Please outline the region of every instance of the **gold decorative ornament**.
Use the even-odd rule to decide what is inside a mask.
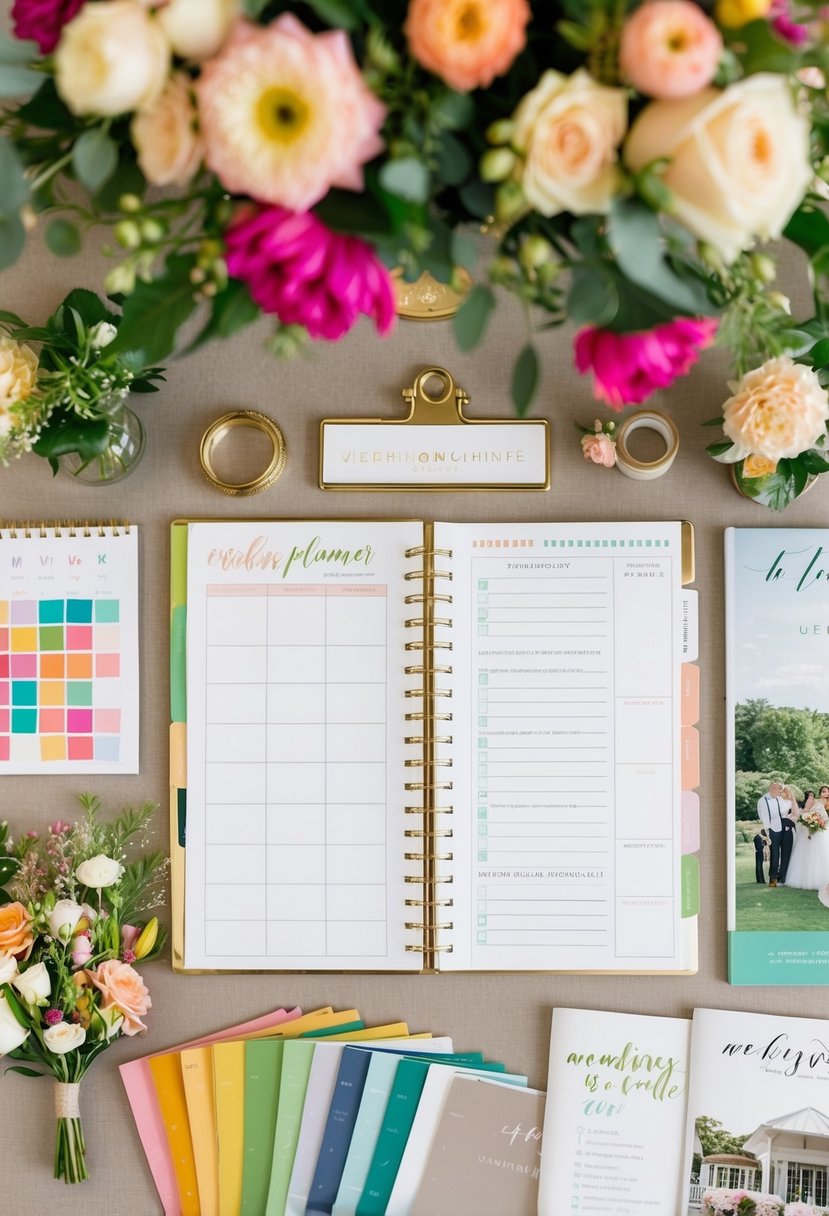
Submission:
[[[276,482],[284,469],[286,458],[285,442],[281,431],[272,418],[256,410],[241,409],[232,411],[215,420],[205,431],[200,444],[200,463],[206,479],[217,491],[232,496],[249,496],[266,490]],[[216,474],[213,464],[213,458],[216,447],[234,428],[244,427],[258,431],[266,435],[272,446],[272,454],[268,464],[262,473],[249,481],[238,483],[227,482]]]
[[[455,314],[472,284],[471,278],[466,271],[460,270],[461,289],[457,290],[448,284],[441,283],[426,271],[415,282],[405,282],[402,272],[399,268],[393,272],[397,314],[405,319],[422,320],[440,320],[448,318]]]

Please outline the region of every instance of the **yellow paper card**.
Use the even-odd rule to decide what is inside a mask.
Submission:
[[[244,1041],[215,1044],[212,1048],[216,1131],[218,1150],[219,1208],[221,1213],[233,1216],[240,1211],[242,1196],[244,1143],[244,1096],[245,1068]]]
[[[184,1087],[178,1054],[173,1053],[149,1058],[148,1063],[166,1133],[175,1172],[181,1206],[181,1216],[200,1216],[198,1184],[194,1163],[189,1121]]]
[[[293,1038],[338,1026],[347,1026],[360,1020],[359,1011],[352,1009],[335,1013],[330,1010],[309,1013],[291,1021],[247,1036],[248,1039],[266,1038]]]
[[[181,1071],[184,1087],[198,1188],[201,1216],[219,1216],[219,1186],[212,1056],[210,1047],[184,1049],[180,1054]]]

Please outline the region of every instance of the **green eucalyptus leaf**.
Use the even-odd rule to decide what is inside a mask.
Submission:
[[[462,142],[448,131],[442,134],[438,140],[436,149],[437,163],[437,173],[443,183],[450,186],[459,186],[470,176],[473,166],[472,157]]]
[[[113,173],[95,193],[96,206],[106,212],[119,212],[119,199],[126,194],[143,197],[147,187],[146,179],[136,161],[131,147],[121,147],[119,151],[119,162]]]
[[[0,216],[8,217],[16,213],[30,198],[30,187],[25,175],[24,167],[16,149],[10,140],[0,137],[0,181],[2,188],[0,195]]]
[[[824,338],[815,343],[809,352],[810,358],[809,360],[814,368],[823,368],[829,365],[829,338]]]
[[[378,179],[382,188],[391,194],[411,202],[424,203],[429,199],[430,176],[427,166],[414,156],[388,161],[381,168]]]
[[[22,40],[0,37],[0,64],[29,64],[38,58],[40,53],[37,44],[33,41]]]
[[[528,343],[521,351],[514,365],[511,388],[512,398],[515,410],[519,418],[523,418],[530,408],[535,397],[539,383],[540,371],[537,353],[532,343]]]
[[[388,235],[393,231],[394,225],[389,209],[374,195],[369,192],[358,194],[352,191],[333,189],[314,208],[314,213],[329,227],[338,232],[361,235],[373,239],[380,235]]]
[[[74,116],[59,96],[53,77],[47,76],[34,96],[16,109],[16,116],[26,122],[26,124],[46,131],[62,133],[79,129],[80,120]]]
[[[733,449],[734,445],[731,439],[710,444],[706,449],[707,454],[713,458],[718,459]]]
[[[25,230],[18,214],[0,214],[0,270],[10,267],[18,260],[25,246],[26,240]]]
[[[19,862],[13,857],[5,856],[7,857],[0,857],[0,885],[5,885],[9,880],[17,871],[19,867]]]
[[[476,111],[474,102],[469,94],[446,90],[433,105],[431,111],[432,118],[438,120],[446,129],[459,130],[468,127],[474,119]]]
[[[493,184],[483,182],[474,178],[460,188],[459,192],[461,201],[466,210],[474,217],[481,219],[485,219],[493,214],[495,203],[495,188]]]
[[[80,250],[82,246],[81,236],[77,226],[70,221],[62,218],[55,218],[45,228],[44,238],[48,249],[58,257],[68,257],[76,255]]]
[[[194,265],[194,258],[177,256],[168,259],[164,273],[159,277],[148,282],[140,281],[125,302],[118,335],[108,348],[108,353],[140,352],[143,365],[162,363],[174,349],[178,330],[189,318],[195,310],[194,287],[190,279],[190,272]]]
[[[494,294],[491,288],[485,285],[475,285],[454,315],[453,328],[456,341],[460,350],[466,352],[473,350],[482,340],[496,303]]]
[[[592,325],[600,327],[609,325],[615,318],[619,309],[619,292],[610,273],[601,266],[584,263],[578,263],[573,267],[567,303],[567,312],[570,319],[575,325]]]
[[[59,413],[52,415],[33,448],[37,454],[50,460],[56,460],[63,455],[76,452],[85,460],[90,460],[105,451],[109,443],[110,431],[108,418],[83,419],[72,413]]]
[[[680,278],[663,257],[663,235],[657,215],[637,199],[616,199],[612,205],[607,227],[608,239],[620,268],[628,279],[669,304],[678,311],[695,315],[711,313],[712,308],[705,285],[701,280]]]
[[[478,247],[473,238],[465,234],[455,231],[452,236],[451,246],[452,258],[455,264],[461,266],[469,272],[473,272],[477,264],[478,256]]]
[[[14,99],[30,95],[38,88],[43,78],[41,74],[24,65],[5,62],[0,61],[0,98]]]
[[[75,143],[72,152],[72,166],[79,180],[92,194],[97,193],[114,174],[118,164],[118,146],[103,127],[97,127],[84,132]]]
[[[348,0],[307,0],[309,6],[321,20],[334,27],[352,31],[359,27],[364,11],[363,6]]]

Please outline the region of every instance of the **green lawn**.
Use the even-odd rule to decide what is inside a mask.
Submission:
[[[736,866],[736,929],[747,931],[813,931],[820,930],[829,931],[829,910],[821,904],[815,891],[799,890],[782,887],[773,888],[755,883],[755,863],[753,843],[737,843]],[[764,869],[768,876],[768,863]]]

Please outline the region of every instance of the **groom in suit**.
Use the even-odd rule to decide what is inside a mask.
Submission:
[[[779,883],[784,883],[793,846],[794,832],[794,823],[788,814],[794,807],[790,801],[781,797],[783,786],[778,782],[772,781],[767,794],[760,797],[757,804],[758,817],[766,830],[770,840],[769,887],[777,887]]]

